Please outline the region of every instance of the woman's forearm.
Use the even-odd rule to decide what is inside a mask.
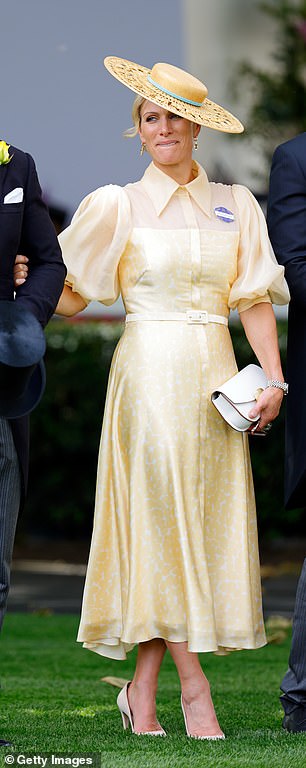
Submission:
[[[73,292],[69,285],[65,284],[63,290],[56,308],[55,313],[67,317],[72,316],[85,309],[87,305],[83,298],[76,292]]]
[[[76,292],[73,292],[69,285],[65,284],[56,308],[55,313],[67,317],[75,315],[85,309],[87,305],[83,298]],[[29,259],[25,256],[20,254],[16,256],[14,267],[14,285],[16,289],[26,281],[28,277],[29,268],[28,265]]]
[[[277,328],[274,313],[271,304],[262,302],[241,313],[240,318],[247,338],[260,364],[264,370],[268,379],[274,379],[283,380],[283,375],[279,351]]]
[[[249,342],[256,356],[266,375],[268,380],[276,380],[281,382],[284,380],[279,351],[277,331],[276,323],[274,314],[271,304],[262,302],[241,313],[240,318]],[[249,414],[251,418],[261,417],[257,427],[263,428],[274,420],[278,415],[284,394],[282,390],[276,387],[269,385],[259,396],[256,404],[251,410]]]

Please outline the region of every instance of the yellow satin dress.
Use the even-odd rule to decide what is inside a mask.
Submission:
[[[215,322],[205,325],[149,320],[127,323],[113,358],[104,415],[97,474],[95,518],[78,639],[88,648],[111,658],[124,659],[135,644],[159,637],[175,642],[187,641],[189,650],[197,652],[260,647],[265,643],[262,609],[255,504],[247,437],[229,428],[211,403],[211,391],[237,371],[229,329]],[[243,187],[210,183],[203,169],[195,163],[196,179],[182,187],[151,164],[140,181],[122,188],[110,185],[94,191],[83,201],[60,240],[68,272],[67,282],[86,299],[112,303],[121,291],[127,313],[155,314],[199,309],[227,317],[231,308],[241,311],[258,302],[288,303],[289,297],[282,267],[277,264],[269,243],[263,214],[249,191]]]

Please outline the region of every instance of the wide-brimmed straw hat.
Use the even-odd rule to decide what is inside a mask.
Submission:
[[[34,315],[16,301],[0,300],[0,417],[10,419],[21,417],[31,412],[38,404],[44,391],[46,378],[43,357],[46,346],[45,336],[40,324]]]
[[[202,82],[182,69],[166,63],[157,63],[150,69],[127,60],[113,56],[109,56],[104,59],[105,68],[117,79],[137,94],[169,111],[195,123],[228,133],[241,133],[244,129],[242,123],[227,110],[207,98],[208,90]]]

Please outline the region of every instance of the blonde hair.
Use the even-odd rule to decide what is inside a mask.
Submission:
[[[138,133],[140,126],[141,120],[141,116],[140,112],[142,105],[146,100],[143,96],[137,95],[133,103],[132,109],[132,113],[133,127],[124,131],[123,136],[127,138],[134,138]]]

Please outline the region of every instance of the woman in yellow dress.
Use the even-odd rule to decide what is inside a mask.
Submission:
[[[112,56],[104,61],[111,74],[137,93],[133,113],[136,133],[153,160],[140,181],[122,187],[109,185],[92,192],[81,203],[68,228],[59,237],[69,276],[57,310],[66,316],[81,311],[91,299],[111,305],[121,292],[127,315],[125,328],[112,361],[102,432],[97,477],[95,518],[78,639],[87,648],[114,659],[125,659],[127,651],[139,645],[134,679],[119,693],[118,704],[125,728],[129,723],[136,734],[165,735],[157,719],[155,701],[159,671],[166,648],[172,654],[181,682],[181,700],[187,735],[205,740],[225,738],[214,711],[209,684],[198,659],[198,652],[262,647],[265,643],[262,609],[255,507],[247,436],[230,429],[211,404],[211,391],[238,371],[227,323],[230,310],[237,308],[249,341],[271,384],[261,395],[257,404],[261,428],[274,420],[281,406],[283,381],[272,302],[284,304],[290,300],[282,269],[276,262],[267,235],[264,217],[254,197],[244,186],[209,183],[205,172],[191,157],[202,125],[229,132],[242,132],[242,124],[228,112],[207,99],[207,89],[199,80],[171,65],[157,64],[151,70]]]

